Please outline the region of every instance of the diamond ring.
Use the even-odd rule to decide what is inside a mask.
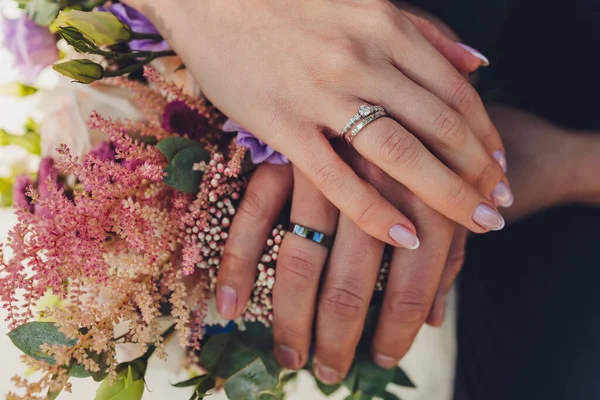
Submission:
[[[373,114],[377,112],[385,112],[384,108],[377,105],[363,104],[358,108],[358,112],[348,121],[344,127],[340,132],[340,138],[343,138],[346,133],[357,123],[362,119],[368,117]]]

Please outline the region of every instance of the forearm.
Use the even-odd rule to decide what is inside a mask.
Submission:
[[[574,132],[569,136],[570,144],[571,159],[570,174],[566,177],[568,188],[567,195],[564,201],[589,204],[600,204],[600,133],[596,132]]]

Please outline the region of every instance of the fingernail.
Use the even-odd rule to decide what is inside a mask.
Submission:
[[[489,66],[490,64],[489,60],[481,53],[475,49],[463,43],[459,43],[457,44],[466,50],[474,56],[481,60],[481,66]]]
[[[514,201],[514,197],[512,192],[510,188],[503,182],[499,182],[494,189],[491,195],[493,201],[495,205],[507,208],[511,206]]]
[[[401,225],[397,224],[392,227],[389,231],[389,236],[396,242],[400,245],[408,249],[412,249],[413,250],[419,248],[420,242],[417,236],[405,227]]]
[[[376,364],[382,368],[387,369],[394,368],[397,364],[397,360],[391,357],[381,354],[377,354],[373,356],[373,360]]]
[[[484,203],[480,203],[477,207],[473,215],[473,220],[478,224],[484,228],[490,230],[497,231],[503,229],[505,225],[505,222],[503,218],[496,209]]]
[[[333,369],[322,365],[315,361],[314,364],[314,373],[318,380],[325,384],[330,385],[339,383],[342,379],[338,373]]]
[[[237,294],[235,290],[230,286],[224,285],[219,288],[218,305],[218,311],[221,317],[227,319],[233,319],[237,304]]]
[[[507,160],[503,151],[499,150],[493,153],[494,160],[495,159],[498,163],[501,167],[504,173],[508,172],[507,171]]]
[[[275,349],[275,354],[280,364],[285,368],[292,369],[296,369],[300,368],[300,357],[298,352],[291,348],[287,346],[283,345],[278,345]]]

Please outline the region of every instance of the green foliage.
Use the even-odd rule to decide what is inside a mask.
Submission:
[[[50,356],[42,352],[40,347],[44,344],[65,346],[70,348],[75,345],[77,341],[68,338],[51,322],[44,322],[34,321],[22,325],[7,334],[14,345],[26,354],[38,360],[44,360],[54,365],[55,360]]]
[[[261,358],[258,357],[238,372],[234,374],[225,382],[224,389],[227,395],[230,400],[258,400],[262,392],[274,387],[278,384],[278,378],[270,374]]]
[[[402,400],[391,392],[387,392],[383,394],[382,397],[383,400]]]
[[[41,142],[40,137],[36,130],[30,130],[28,127],[35,123],[31,121],[25,126],[26,130],[23,135],[17,135],[11,134],[4,130],[0,128],[0,146],[12,145],[16,145],[22,147],[32,154],[39,155],[41,154]]]
[[[197,142],[181,137],[170,137],[159,142],[156,146],[167,159],[170,162],[164,171],[168,175],[164,177],[164,182],[175,189],[188,193],[197,193],[203,176],[202,172],[193,170],[193,165],[202,161],[208,162],[210,159],[210,154]]]
[[[45,0],[30,0],[26,6],[26,10],[29,17],[37,24],[43,26],[50,26],[55,19],[58,14],[60,10],[60,6],[57,1]]]
[[[55,345],[61,345],[70,348],[76,344],[77,340],[67,338],[63,333],[59,331],[55,324],[51,322],[47,322],[33,321],[20,326],[8,333],[9,338],[17,348],[27,355],[36,359],[45,361],[53,365],[56,361],[53,357],[41,351],[42,344]],[[106,376],[107,363],[106,354],[89,353],[88,356],[98,363],[101,371],[91,374],[81,365],[74,364],[69,366],[69,375],[76,378],[86,378],[91,376],[97,381],[103,380]]]
[[[96,392],[95,400],[141,400],[145,387],[144,377],[147,366],[147,360],[140,358],[130,362],[117,365],[117,379],[112,386],[106,378]]]
[[[401,368],[397,367],[394,370],[394,377],[392,381],[393,383],[397,385],[411,388],[415,388],[416,386],[415,385]]]

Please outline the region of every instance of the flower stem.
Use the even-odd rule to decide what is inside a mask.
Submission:
[[[132,32],[132,39],[150,39],[160,41],[164,40],[164,39],[160,34],[140,33]]]

